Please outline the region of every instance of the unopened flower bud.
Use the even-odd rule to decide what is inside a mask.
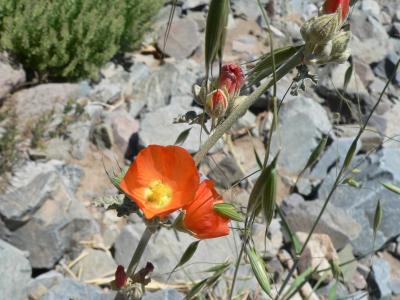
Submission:
[[[340,27],[340,14],[335,12],[334,14],[330,14],[314,17],[305,22],[301,28],[301,34],[303,38],[306,43],[317,44],[324,43],[332,39],[333,39]]]
[[[336,56],[346,51],[347,47],[352,35],[350,31],[342,31],[336,35],[332,41],[332,56]]]
[[[349,4],[350,0],[326,0],[324,4],[323,3],[322,12],[324,14],[331,14],[337,12],[341,13],[340,14],[342,22],[344,20],[345,20],[348,14],[349,8]]]
[[[232,97],[238,95],[242,86],[244,82],[244,76],[242,68],[237,64],[227,64],[222,66],[219,81],[219,88],[223,89],[225,88],[230,96]]]
[[[225,113],[228,107],[228,100],[225,92],[221,89],[217,89],[211,93],[207,96],[206,105],[206,110],[208,114],[212,117],[218,118],[223,116]]]
[[[351,54],[350,50],[349,50],[344,51],[344,52],[337,55],[332,56],[331,58],[331,62],[335,62],[340,64],[346,62],[349,58]]]
[[[126,282],[127,284],[128,277],[125,271],[123,266],[122,265],[118,265],[117,269],[115,273],[115,284],[118,289],[119,289],[125,286]]]

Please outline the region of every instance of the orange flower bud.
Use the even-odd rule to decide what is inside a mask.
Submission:
[[[125,271],[123,266],[122,265],[118,265],[117,269],[115,273],[115,284],[118,289],[124,287],[127,281],[128,277]]]
[[[212,117],[218,118],[223,116],[225,113],[229,105],[227,97],[224,91],[220,89],[217,89],[211,93],[207,96],[206,105],[206,110],[208,114]]]
[[[218,214],[213,208],[215,204],[223,203],[223,199],[215,190],[213,181],[209,180],[205,180],[200,185],[196,193],[195,198],[188,206],[184,208],[186,211],[183,220],[183,224],[186,230],[187,230],[194,236],[199,239],[203,239],[214,238],[224,236],[229,234],[229,219]]]
[[[345,20],[349,11],[349,1],[351,0],[326,0],[324,4],[323,5],[322,12],[325,14],[330,14],[335,13],[338,9],[340,12],[342,21]]]
[[[219,82],[219,88],[223,89],[225,88],[230,96],[234,96],[239,94],[240,90],[243,85],[244,81],[244,76],[243,71],[239,65],[237,64],[227,64],[222,66],[221,71]]]

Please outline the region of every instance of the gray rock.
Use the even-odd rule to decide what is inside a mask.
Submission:
[[[213,166],[211,171],[207,175],[209,178],[214,180],[218,186],[228,189],[236,182],[240,180],[245,176],[239,167],[235,159],[231,158],[232,157],[227,156],[215,166],[215,162],[210,162],[210,165]]]
[[[78,263],[73,266],[72,271],[77,274],[80,269],[82,269],[80,279],[83,280],[90,280],[104,276],[107,274],[111,274],[116,271],[117,266],[110,254],[104,251],[88,248],[90,249],[84,249],[81,254],[85,255]]]
[[[133,118],[124,110],[120,110],[114,111],[107,117],[107,122],[109,122],[111,126],[114,138],[114,142],[118,147],[121,152],[124,153],[127,151],[128,146],[131,135],[139,131],[139,122]]]
[[[115,293],[113,292],[107,293],[103,293],[98,287],[88,285],[66,278],[57,285],[51,289],[43,296],[42,300],[68,300],[72,299],[81,300],[110,300],[114,299]]]
[[[166,106],[171,102],[171,98],[175,96],[192,96],[192,86],[201,75],[202,70],[199,64],[198,64],[192,60],[183,60],[175,64],[167,63],[156,70],[147,78],[138,82],[133,87],[133,94],[131,104],[144,102],[147,108],[147,110],[152,111],[158,108]],[[136,117],[137,109],[133,111],[132,105],[130,111],[131,116]]]
[[[189,57],[193,54],[196,49],[200,44],[201,40],[198,27],[196,22],[188,18],[182,19],[175,18],[172,23],[170,29],[169,37],[164,49],[164,41],[166,29],[166,26],[162,28],[159,34],[157,45],[159,49],[164,50],[165,54],[176,59],[184,59]]]
[[[0,102],[18,85],[25,82],[26,78],[25,73],[23,69],[20,65],[11,62],[7,54],[1,52],[0,57]]]
[[[85,207],[76,199],[74,194],[78,185],[77,180],[82,174],[76,167],[66,166],[62,163],[57,161],[51,161],[47,163],[29,163],[20,169],[11,182],[13,189],[7,193],[2,201],[11,207],[10,201],[18,201],[25,204],[16,210],[11,221],[5,221],[8,231],[2,237],[20,249],[29,251],[31,264],[36,268],[51,268],[67,252],[79,251],[79,241],[90,238],[98,231],[98,227]]]
[[[397,38],[399,39],[400,37],[400,22],[394,22],[392,25],[391,29],[390,29],[389,33],[392,37]]]
[[[258,252],[258,253],[262,254],[264,258],[271,258],[275,257],[280,249],[283,245],[283,234],[282,234],[280,221],[277,219],[273,219],[268,229],[267,235],[265,235],[265,225],[255,224],[253,226],[253,230],[252,232],[253,236],[254,244]]]
[[[232,9],[233,11],[235,16],[249,21],[256,21],[257,19],[261,14],[261,12],[259,7],[257,3],[257,1],[249,1],[233,0],[232,3]],[[263,0],[262,3],[265,5],[267,1]]]
[[[183,10],[187,10],[196,9],[203,6],[205,6],[210,2],[207,0],[187,0],[183,2],[182,8]]]
[[[390,266],[385,260],[375,257],[372,264],[372,269],[370,281],[373,286],[373,292],[372,290],[373,299],[391,299],[391,294],[392,294],[390,286]]]
[[[89,140],[90,136],[91,126],[90,122],[77,122],[69,126],[68,130],[69,138],[71,145],[70,153],[73,158],[80,160],[84,159],[88,150],[89,146]]]
[[[159,281],[166,282],[169,274],[177,264],[188,245],[196,239],[187,234],[177,233],[171,230],[162,229],[152,237],[141,261],[141,265],[144,265],[147,261],[152,262],[155,267],[152,278]],[[188,264],[184,267],[184,271],[180,270],[172,274],[169,282],[183,280],[187,280],[188,273],[194,281],[204,277],[203,271],[209,268],[211,264],[225,262],[230,256],[235,245],[233,231],[229,236],[201,241],[196,252]],[[117,239],[114,246],[115,250],[115,259],[118,264],[127,267],[131,259],[133,253],[144,230],[144,223],[126,225]]]
[[[390,48],[389,37],[384,27],[380,24],[378,20],[373,17],[366,11],[355,10],[351,15],[350,22],[353,35],[349,46],[353,55],[368,64],[381,61],[384,57]]]
[[[111,149],[111,148],[114,143],[114,139],[113,132],[110,125],[108,124],[99,124],[93,128],[93,130],[91,133],[91,139],[94,144],[98,147],[103,150],[107,149]]]
[[[152,144],[169,145],[174,144],[180,133],[189,128],[192,128],[188,137],[182,146],[192,153],[197,152],[201,144],[200,141],[204,142],[208,135],[204,132],[199,125],[193,125],[191,126],[185,123],[173,124],[173,120],[180,115],[184,115],[188,110],[180,105],[172,104],[165,107],[160,108],[150,113],[146,114],[141,122],[139,134],[140,138],[145,146]],[[212,148],[211,152],[216,151],[221,148],[221,142]],[[202,110],[194,107],[190,109],[198,113]]]
[[[300,171],[304,167],[309,156],[318,144],[324,134],[328,134],[331,129],[331,125],[326,112],[322,106],[310,98],[299,97],[294,101],[288,102],[281,107],[278,134],[274,135],[271,147],[272,153],[276,154],[281,149],[278,163],[286,174],[295,174]],[[284,147],[279,147],[284,144]]]
[[[27,295],[28,293],[28,298],[34,300],[42,299],[43,297],[48,291],[50,289],[54,286],[60,283],[64,278],[64,276],[60,273],[56,271],[52,270],[48,272],[40,275],[29,282],[28,290]]]
[[[329,235],[336,250],[337,249],[342,249],[351,241],[357,238],[361,230],[360,225],[343,209],[338,208],[328,204],[327,208],[315,230],[316,233],[323,233]],[[286,216],[287,221],[290,225],[293,231],[298,232],[309,232],[321,209],[323,204],[323,200],[305,201],[300,195],[293,194],[289,198],[284,200],[282,208]]]
[[[146,293],[143,297],[142,299],[145,300],[183,300],[185,296],[185,295],[181,293],[174,289],[170,288],[165,288],[167,289],[163,289],[156,292],[150,293]]]
[[[371,16],[372,16],[379,21],[381,19],[380,16],[381,9],[379,5],[376,1],[372,0],[363,0],[360,4],[360,10]]]
[[[385,59],[381,61],[374,67],[374,71],[376,75],[387,80],[388,79],[392,76],[395,70],[395,67],[398,61],[400,56],[393,52],[390,52],[385,58]],[[400,75],[396,74],[392,81],[393,84],[400,85]]]
[[[0,240],[0,267],[3,273],[0,279],[0,287],[1,295],[2,299],[10,299],[21,300],[26,299],[27,289],[28,284],[31,276],[31,266],[28,260],[25,256],[23,252],[2,240]]]
[[[400,164],[400,149],[394,148],[384,148],[376,153],[368,156],[360,155],[354,158],[350,168],[357,168],[362,171],[357,174],[352,174],[353,178],[361,184],[361,188],[355,188],[348,185],[340,185],[336,190],[331,198],[330,203],[335,206],[343,209],[357,221],[361,226],[361,230],[360,235],[355,239],[351,241],[356,255],[364,254],[366,250],[371,247],[373,239],[373,220],[378,199],[382,199],[383,213],[382,223],[377,233],[375,244],[375,248],[381,247],[387,240],[400,234],[400,230],[397,225],[400,214],[400,204],[398,200],[398,196],[384,188],[381,183],[388,182],[400,186],[400,174],[399,170],[396,166]],[[319,190],[319,199],[325,199],[330,191],[337,174],[336,169],[332,169],[322,184]]]
[[[69,100],[74,99],[80,96],[80,89],[79,84],[55,83],[49,83],[26,89],[16,92],[12,97],[11,101],[15,103],[16,112],[19,122],[19,128],[22,128],[37,121],[43,115],[52,111],[57,114],[62,112],[65,106]]]

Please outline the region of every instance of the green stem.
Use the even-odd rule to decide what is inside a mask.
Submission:
[[[234,289],[237,277],[240,264],[245,248],[246,244],[246,241],[243,241],[242,245],[238,258],[236,262],[234,273],[232,281],[232,284],[230,289],[229,298],[227,299],[232,300]]]
[[[148,227],[150,226],[146,226],[146,228],[142,235],[142,236],[136,249],[133,255],[127,270],[127,274],[129,277],[133,276],[139,263],[142,256],[148,244],[153,233],[153,231]]]
[[[323,214],[332,196],[340,182],[343,174],[346,170],[346,166],[344,162],[327,197],[308,235],[298,256],[295,261],[293,266],[286,277],[275,299],[279,299],[280,295],[287,284],[298,265],[300,258],[303,253]],[[395,69],[392,75],[388,80],[377,101],[369,114],[366,119],[363,125],[360,129],[354,141],[358,141],[365,130],[373,114],[377,108],[381,101],[386,90],[396,74],[398,68],[400,64],[400,58],[395,67]]]

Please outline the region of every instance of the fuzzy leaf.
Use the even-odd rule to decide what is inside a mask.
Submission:
[[[194,241],[196,242],[192,242],[187,248],[183,254],[180,260],[176,266],[174,267],[169,276],[168,279],[175,270],[179,267],[180,267],[186,263],[192,258],[195,253],[200,242],[201,241]]]

